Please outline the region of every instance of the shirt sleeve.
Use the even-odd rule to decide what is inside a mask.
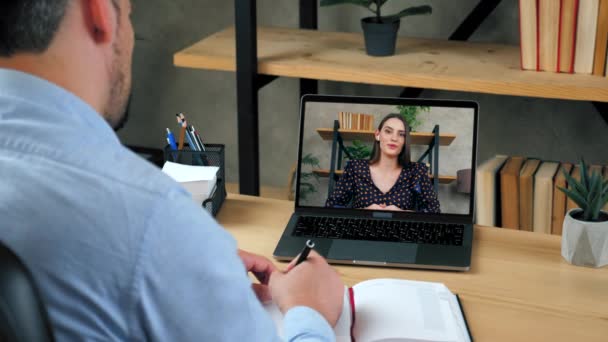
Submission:
[[[184,190],[178,189],[159,202],[149,218],[147,230],[140,245],[130,293],[132,300],[132,336],[141,336],[135,340],[180,341],[279,341],[274,323],[255,295],[243,264],[237,253],[237,247],[233,238],[209,215],[200,206],[196,205]],[[286,314],[284,323],[289,333],[289,341],[306,341],[312,338],[322,341],[334,341],[333,330],[322,316],[310,308],[294,308]]]
[[[347,163],[340,178],[337,183],[336,183],[332,192],[328,198],[325,205],[327,207],[346,206],[350,201],[354,193],[355,183],[354,179],[355,175],[354,176],[355,171],[353,165],[355,162],[354,160]]]
[[[414,191],[418,193],[418,197],[420,200],[420,206],[419,211],[427,213],[440,213],[440,204],[437,197],[437,193],[435,192],[433,184],[430,180],[428,167],[424,164],[420,163],[417,163],[415,180],[416,179],[414,186],[415,187]]]

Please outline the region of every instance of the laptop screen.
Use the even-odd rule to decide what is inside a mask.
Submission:
[[[300,207],[412,212],[427,214],[441,214],[472,215],[473,204],[477,118],[477,104],[473,102],[434,100],[308,95],[302,98],[300,130],[299,166],[296,187],[296,205]]]

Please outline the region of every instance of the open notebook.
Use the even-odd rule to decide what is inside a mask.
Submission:
[[[344,306],[340,319],[334,329],[337,342],[410,341],[472,341],[457,296],[450,292],[445,285],[438,283],[392,279],[374,279],[359,283],[345,291]],[[277,306],[271,303],[264,306],[275,322],[279,335],[282,337],[283,317]]]

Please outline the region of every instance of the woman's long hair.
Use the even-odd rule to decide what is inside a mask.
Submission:
[[[392,113],[385,116],[381,121],[378,127],[378,131],[381,131],[386,121],[393,118],[399,119],[403,124],[405,128],[405,139],[403,147],[401,151],[398,156],[398,164],[403,167],[407,166],[410,162],[410,133],[409,127],[407,123],[404,119],[401,114],[396,113]],[[374,143],[369,162],[370,166],[376,163],[380,160],[381,153],[380,146],[379,147],[380,142],[374,139]]]

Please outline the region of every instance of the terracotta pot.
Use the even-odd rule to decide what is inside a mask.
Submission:
[[[581,211],[581,209],[577,208],[571,210],[566,214],[563,226],[561,249],[562,256],[571,264],[582,266],[597,267],[601,267],[608,264],[608,221],[596,222],[588,222],[575,219],[571,214]],[[602,212],[604,217],[608,216],[608,213]]]

